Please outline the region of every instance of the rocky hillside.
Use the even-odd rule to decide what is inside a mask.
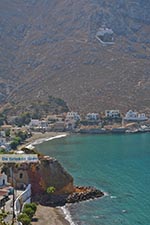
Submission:
[[[87,0],[74,1],[68,0],[13,0],[0,0],[0,36],[1,40],[0,55],[0,100],[1,104],[8,102],[25,107],[29,107],[34,101],[41,100],[47,100],[49,95],[60,98],[67,102],[70,109],[81,112],[94,111],[103,111],[104,109],[117,108],[124,111],[130,108],[150,111],[150,67],[149,63],[150,57],[150,4],[148,0]],[[98,29],[104,26],[111,29],[114,33],[114,45],[103,45],[95,38]]]

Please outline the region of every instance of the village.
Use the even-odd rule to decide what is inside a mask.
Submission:
[[[5,151],[8,152],[12,149],[17,149],[17,146],[21,144],[35,132],[43,133],[48,132],[61,132],[76,133],[87,134],[85,133],[94,134],[98,134],[121,133],[133,133],[150,132],[150,118],[144,113],[139,113],[135,111],[130,110],[123,116],[119,110],[105,110],[105,112],[100,114],[101,113],[89,113],[85,115],[81,115],[76,112],[71,112],[63,113],[58,115],[56,114],[48,115],[41,119],[30,119],[27,124],[17,126],[15,121],[16,117],[9,117],[7,120],[7,124],[0,125],[0,148],[1,152]]]
[[[0,154],[13,153],[17,153],[22,152],[17,148],[23,144],[35,133],[43,134],[48,133],[58,133],[66,132],[64,133],[95,134],[121,134],[119,133],[130,134],[148,132],[150,132],[150,118],[144,113],[139,113],[135,111],[130,110],[124,114],[123,116],[119,110],[107,110],[103,113],[89,113],[85,115],[81,115],[76,112],[71,112],[63,113],[58,115],[56,114],[48,115],[41,119],[30,119],[27,124],[17,126],[15,121],[16,117],[9,117],[7,120],[7,124],[5,123],[0,126]],[[23,169],[12,179],[9,175],[9,178],[3,170],[1,170],[0,175],[0,206],[1,210],[7,208],[7,210],[12,212],[14,205],[11,207],[13,201],[12,188],[15,187],[18,191],[19,189],[18,193],[22,196],[28,197],[29,193],[31,194],[30,187],[24,186],[22,183],[22,176],[24,169]],[[17,183],[14,183],[13,179],[17,180]],[[1,162],[1,168],[3,166]],[[12,180],[14,184],[12,186]]]

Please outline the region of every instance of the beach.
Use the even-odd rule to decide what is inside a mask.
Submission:
[[[64,218],[65,216],[62,211],[61,209],[50,207],[39,205],[38,204],[36,213],[34,217],[34,219],[37,221],[30,223],[33,225],[69,225],[70,223]]]
[[[29,148],[33,148],[36,145],[46,141],[52,140],[52,139],[64,137],[68,135],[68,133],[64,132],[47,132],[43,133],[39,132],[32,132],[32,136],[26,139],[24,143],[17,148],[20,150],[25,147]]]

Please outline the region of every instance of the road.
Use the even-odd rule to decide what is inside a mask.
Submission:
[[[4,208],[5,212],[8,212],[8,214],[6,218],[4,220],[6,223],[11,224],[12,224],[13,218],[13,195],[9,195],[9,199],[5,204]],[[16,191],[15,192],[15,198],[17,198],[23,191],[18,190]],[[18,225],[18,222],[16,221],[14,221],[14,225]]]

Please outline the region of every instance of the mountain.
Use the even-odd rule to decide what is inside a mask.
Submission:
[[[124,111],[130,108],[140,110],[150,111],[150,66],[149,62],[150,58],[150,4],[148,0],[86,0],[75,1],[71,0],[0,0],[0,36],[1,40],[0,63],[0,101],[2,105],[8,102],[25,108],[31,105],[38,100],[46,101],[50,95],[62,99],[68,104],[70,109],[82,112],[96,111],[98,112],[108,109],[119,109]],[[114,44],[109,45],[101,43],[96,37],[98,30],[103,27],[113,30]]]

